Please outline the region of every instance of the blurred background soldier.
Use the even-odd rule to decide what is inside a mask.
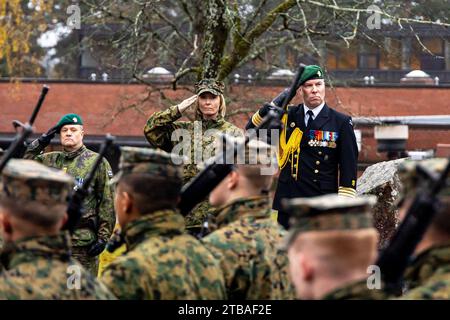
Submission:
[[[303,103],[297,106],[289,106],[286,118],[282,117],[285,129],[280,132],[279,154],[278,161],[281,169],[272,209],[278,210],[278,220],[284,227],[288,228],[289,215],[281,209],[281,198],[312,197],[330,193],[338,193],[342,196],[352,197],[356,195],[357,166],[358,150],[351,117],[336,111],[325,103],[325,84],[323,71],[319,66],[310,65],[305,67],[299,82],[299,92],[303,99]],[[247,129],[259,125],[262,119],[269,111],[270,105],[266,104],[251,119],[247,125]],[[279,96],[275,100],[282,101]]]
[[[404,278],[407,290],[401,299],[450,299],[450,180],[447,176],[447,187],[442,190],[439,197],[441,202],[440,210],[436,214],[422,239],[417,246],[415,252],[415,256],[410,265],[405,272]],[[420,164],[434,173],[438,174],[442,173],[449,160],[441,158],[436,158],[418,162],[414,161],[407,161],[399,167],[399,173],[403,188],[404,201],[399,212],[399,218],[403,219],[415,196],[420,187],[423,187],[424,179],[419,176],[416,170],[418,164]]]
[[[184,165],[183,170],[183,185],[191,180],[199,171],[199,166],[200,162],[207,160],[208,156],[204,157],[204,155],[214,156],[214,146],[217,139],[217,135],[209,134],[204,135],[207,130],[217,130],[235,136],[242,136],[241,130],[229,122],[225,120],[226,108],[225,99],[223,95],[225,86],[223,82],[212,79],[203,79],[195,85],[195,95],[183,101],[179,104],[171,107],[166,110],[157,112],[150,116],[144,129],[144,133],[151,146],[155,148],[160,148],[167,152],[174,152],[173,148],[180,143],[179,138],[182,133],[175,130],[184,129],[190,136],[190,154],[183,155],[189,158],[190,162]],[[193,233],[197,233],[201,227],[204,220],[207,215],[210,208],[206,200],[196,207],[191,213],[186,216],[186,226]],[[194,121],[178,121],[191,106],[195,107],[195,117]]]
[[[112,188],[107,184],[112,176],[112,170],[107,160],[103,159],[92,184],[93,190],[83,203],[85,211],[72,236],[73,256],[87,269],[96,276],[98,271],[98,256],[104,249],[110,237],[115,224],[115,215],[113,207],[113,195]],[[25,158],[36,160],[50,167],[60,169],[74,177],[76,182],[76,187],[81,186],[86,176],[90,170],[98,154],[86,148],[83,143],[84,132],[82,118],[75,114],[68,114],[63,116],[57,124],[39,138],[32,142],[26,153]],[[46,153],[42,153],[56,133],[60,133],[60,141],[64,150]]]
[[[245,157],[240,161],[236,159],[234,170],[212,191],[209,198],[211,205],[218,207],[216,215],[216,222],[218,229],[202,239],[220,261],[225,276],[228,298],[233,300],[252,299],[295,299],[294,289],[288,277],[288,262],[286,252],[279,250],[278,246],[285,233],[282,227],[270,218],[271,210],[268,192],[272,182],[272,178],[277,168],[275,154],[270,145],[256,140],[251,140],[244,150]]]
[[[0,277],[0,297],[14,299],[116,299],[93,275],[88,272],[70,256],[70,237],[68,233],[59,231],[67,219],[66,212],[69,198],[74,186],[73,178],[61,171],[49,168],[34,161],[13,159],[9,161],[7,167],[3,170],[0,197],[0,225],[5,244],[1,257],[3,268]]]
[[[157,150],[139,148],[123,147],[120,162],[120,171],[112,181],[117,183],[115,198],[115,208],[127,245],[127,252],[110,263],[102,274],[102,280],[119,299],[197,299],[225,299],[225,290],[223,276],[218,263],[211,254],[197,239],[186,233],[184,218],[176,209],[182,184],[182,166],[174,163],[181,163],[181,159],[176,155]]]
[[[377,253],[377,243],[378,235],[377,231],[373,226],[371,208],[375,202],[375,196],[356,198],[346,198],[335,195],[325,195],[320,197],[291,199],[285,202],[285,208],[291,212],[292,216],[291,230],[285,241],[285,246],[288,250],[290,273],[296,288],[298,298],[303,299],[384,299],[382,290],[368,288],[368,267],[374,264]]]

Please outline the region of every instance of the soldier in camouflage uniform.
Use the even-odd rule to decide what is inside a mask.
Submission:
[[[447,187],[442,190],[440,196],[442,207],[440,211],[436,213],[435,217],[417,246],[415,252],[415,256],[411,263],[405,272],[404,277],[407,291],[400,299],[450,299],[450,180],[447,176]],[[406,212],[423,181],[418,175],[416,171],[416,167],[418,163],[437,174],[443,172],[448,160],[441,158],[437,158],[420,161],[407,161],[399,167],[399,173],[403,188],[404,203],[399,213],[401,220]]]
[[[102,275],[102,280],[119,299],[153,299],[157,300],[192,299],[225,299],[225,290],[223,276],[218,263],[211,254],[197,239],[186,233],[184,219],[176,208],[182,184],[182,169],[179,156],[159,150],[127,147],[123,147],[120,162],[120,171],[112,181],[117,183],[114,204],[127,246],[127,251],[108,265]]]
[[[144,133],[151,146],[155,148],[160,148],[168,152],[179,153],[174,150],[175,145],[179,145],[181,135],[185,144],[184,139],[190,139],[185,146],[190,149],[185,156],[190,157],[189,162],[184,165],[183,172],[183,185],[191,180],[199,171],[199,164],[203,161],[209,159],[208,155],[214,156],[214,146],[218,136],[217,132],[224,132],[234,136],[238,136],[242,135],[241,130],[229,122],[224,119],[226,108],[225,100],[223,95],[224,87],[224,83],[213,79],[203,79],[195,85],[195,90],[196,94],[177,105],[171,107],[163,111],[157,112],[150,116],[144,129]],[[190,214],[186,216],[186,226],[194,232],[199,228],[210,210],[209,204],[205,201],[198,205]],[[195,121],[178,121],[189,107],[195,104]]]
[[[225,277],[228,299],[234,300],[251,299],[295,299],[295,292],[288,275],[288,261],[286,253],[278,248],[279,242],[283,239],[285,232],[281,226],[270,217],[271,211],[268,191],[272,182],[273,176],[277,169],[274,151],[270,145],[256,140],[251,140],[244,150],[245,158],[235,159],[236,163],[234,170],[211,192],[209,199],[213,206],[218,207],[215,219],[218,229],[202,239],[205,244],[220,261]]]
[[[2,174],[0,201],[0,218],[1,230],[5,240],[5,246],[1,255],[2,269],[0,276],[0,298],[7,299],[115,299],[110,291],[76,261],[71,258],[70,251],[70,237],[68,233],[60,230],[67,218],[66,212],[68,199],[74,187],[74,181],[72,177],[59,170],[52,169],[31,160],[19,160],[11,159]]]
[[[385,293],[380,289],[369,289],[367,270],[369,266],[374,264],[377,253],[377,243],[378,235],[376,230],[373,226],[372,216],[370,209],[376,201],[374,196],[355,198],[349,198],[341,197],[335,194],[309,198],[301,198],[285,200],[283,207],[291,213],[291,230],[285,240],[284,247],[288,250],[290,273],[297,291],[297,297],[301,299],[386,299]]]
[[[98,256],[103,250],[111,235],[116,220],[113,205],[113,189],[108,183],[113,173],[107,160],[103,159],[92,184],[92,191],[83,203],[85,211],[72,236],[73,256],[87,269],[96,276],[98,271]],[[26,153],[25,158],[36,160],[50,167],[60,169],[74,177],[77,186],[81,186],[92,166],[98,154],[86,148],[83,143],[83,120],[77,114],[67,114],[61,118],[57,125],[39,138],[32,142]],[[60,133],[63,151],[42,153],[56,133]]]

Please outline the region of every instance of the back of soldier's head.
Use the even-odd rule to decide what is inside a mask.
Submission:
[[[141,214],[149,213],[157,210],[166,209],[175,209],[179,198],[182,185],[182,168],[181,164],[183,159],[174,154],[170,154],[160,150],[144,148],[122,147],[118,174],[111,181],[111,183],[117,183],[117,192],[124,191],[130,194],[136,207]]]
[[[405,206],[402,211],[405,213],[415,196],[419,193],[430,189],[432,182],[425,176],[429,175],[433,175],[436,177],[443,172],[448,162],[448,160],[444,158],[434,158],[420,161],[406,161],[399,166],[399,175],[402,186],[401,189],[402,199],[404,199]],[[441,191],[438,196],[440,203],[439,210],[435,215],[429,229],[437,231],[442,234],[446,234],[450,237],[450,177],[447,177],[447,184]]]
[[[230,148],[226,152],[226,159],[227,163],[231,162],[234,166],[234,170],[237,172],[250,183],[250,185],[256,189],[267,189],[270,185],[273,179],[273,175],[277,172],[278,168],[276,160],[275,149],[269,144],[263,141],[255,139],[250,140],[246,145],[243,138],[235,138],[227,136],[227,143]],[[219,148],[223,150],[224,144],[223,141],[219,143]]]
[[[284,203],[285,208],[291,212],[292,216],[290,223],[291,229],[283,245],[287,249],[301,252],[314,261],[319,271],[329,276],[338,277],[355,271],[365,271],[376,259],[378,234],[373,225],[373,220],[371,209],[375,202],[375,197],[344,198],[334,194],[310,198],[304,198],[288,200]]]
[[[73,190],[74,182],[73,178],[62,171],[50,168],[31,160],[20,160],[12,159],[8,163],[2,173],[0,188],[0,205],[3,212],[25,223],[35,225],[42,228],[50,228],[58,224],[65,215],[67,210],[68,201]]]

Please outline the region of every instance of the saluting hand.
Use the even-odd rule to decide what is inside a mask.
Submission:
[[[189,98],[186,99],[179,104],[177,106],[180,113],[182,113],[188,108],[194,104],[198,97],[197,95],[194,95]]]

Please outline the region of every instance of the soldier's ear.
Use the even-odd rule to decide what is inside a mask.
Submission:
[[[133,209],[133,199],[131,195],[127,192],[123,191],[121,193],[121,198],[122,199],[118,200],[122,202],[122,206],[124,213],[128,214],[132,213]]]
[[[0,222],[1,228],[1,233],[4,239],[4,240],[9,241],[12,239],[13,228],[12,227],[11,222],[8,215],[6,214],[1,214]]]
[[[306,258],[304,254],[300,253],[299,254],[299,262],[301,270],[302,270],[301,274],[304,281],[309,281],[313,280],[314,276],[314,269],[312,264],[310,260]]]
[[[239,174],[237,171],[233,170],[228,176],[226,179],[227,179],[227,188],[230,190],[234,189],[237,187],[239,179]]]

